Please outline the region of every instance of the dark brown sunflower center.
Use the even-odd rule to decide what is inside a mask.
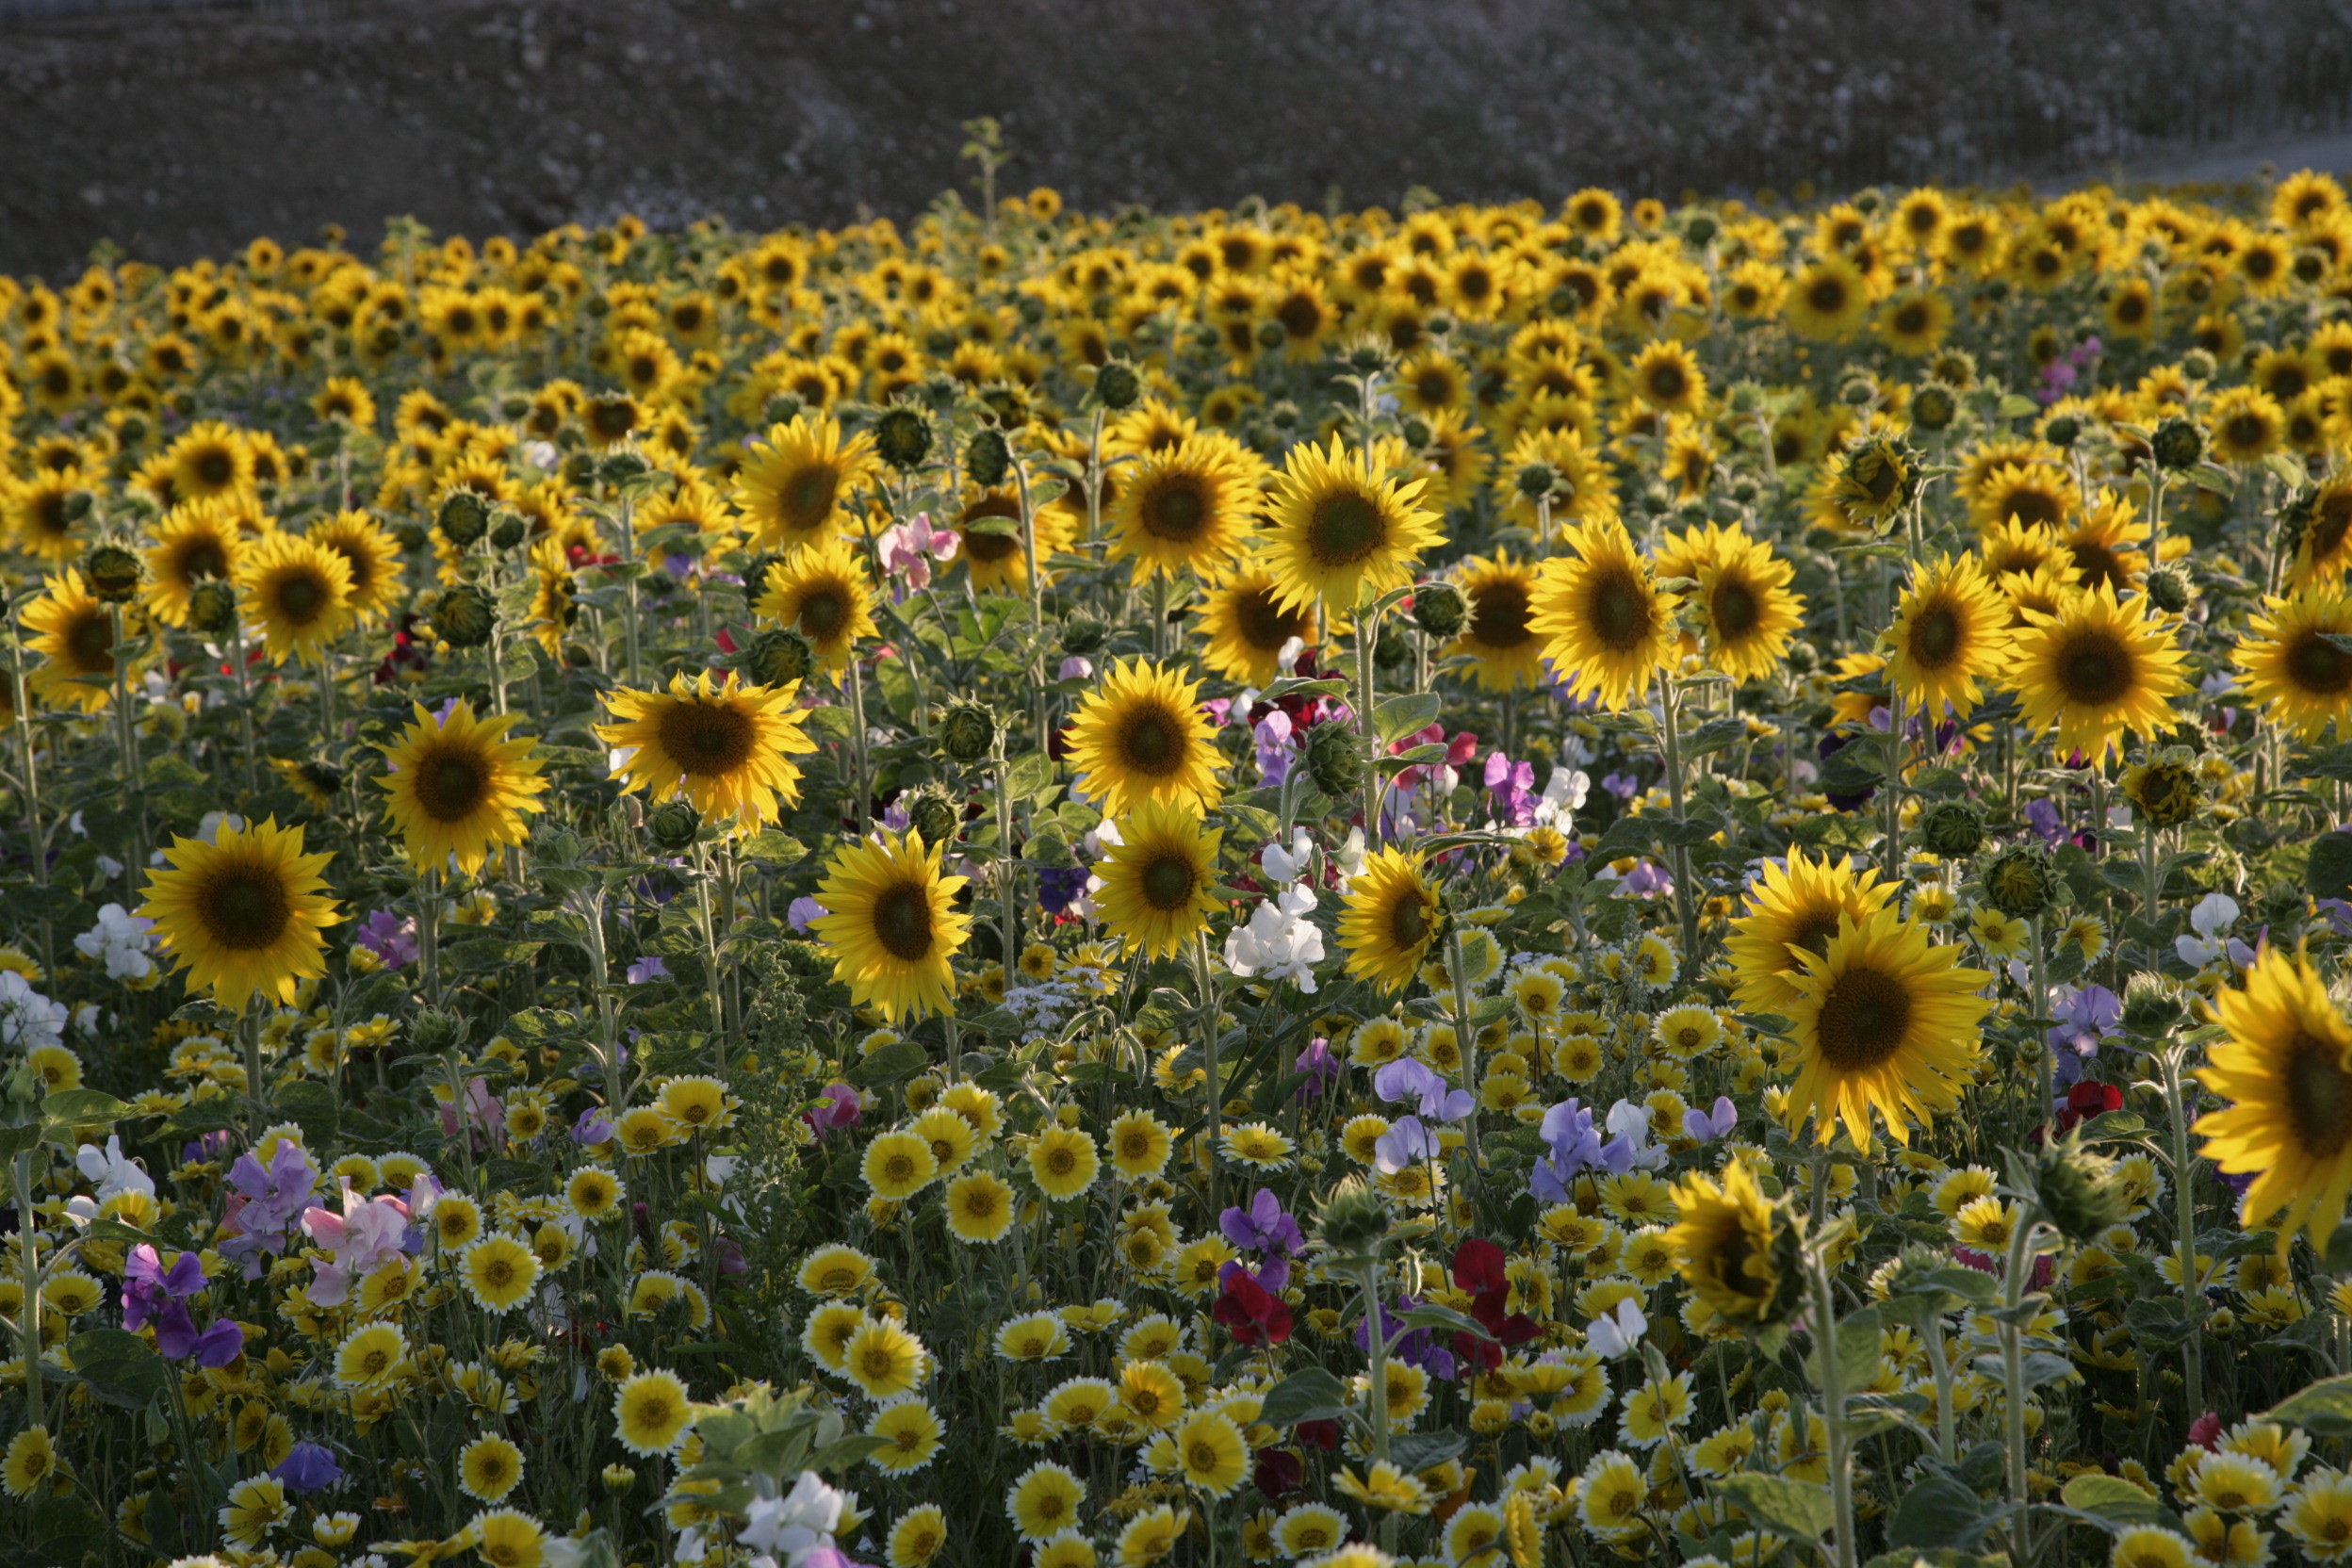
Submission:
[[[1726,578],[1718,582],[1709,599],[1709,610],[1718,636],[1727,642],[1736,642],[1755,629],[1760,618],[1760,608],[1756,595],[1749,585],[1736,579]]]
[[[1146,865],[1139,881],[1144,900],[1154,909],[1166,912],[1181,909],[1190,901],[1196,885],[1196,874],[1193,865],[1182,856],[1164,853]]]
[[[80,617],[66,629],[64,639],[73,662],[78,670],[86,673],[111,672],[113,665],[113,635],[110,618],[103,612],[93,611]]]
[[[2246,412],[2233,416],[2225,423],[2222,433],[2227,444],[2240,449],[2251,449],[2264,445],[2270,436],[2269,422],[2261,414]]]
[[[2352,488],[2323,498],[2314,513],[2308,536],[2311,558],[2315,564],[2330,561],[2352,531]]]
[[[1836,315],[1845,308],[1848,297],[1847,286],[1839,279],[1832,277],[1816,280],[1807,290],[1807,301],[1812,309],[1823,315]]]
[[[1915,621],[1912,628],[1910,653],[1916,662],[1928,669],[1937,669],[1951,663],[1961,646],[1962,631],[1960,617],[1951,606],[1939,604],[1926,609]]]
[[[1903,1043],[1913,1014],[1913,1000],[1901,980],[1871,969],[1854,969],[1836,979],[1822,1004],[1817,1025],[1821,1054],[1830,1066],[1841,1071],[1858,1071],[1876,1067],[1893,1054]]]
[[[800,531],[820,528],[832,514],[838,493],[839,476],[832,465],[814,461],[789,476],[778,489],[779,511],[787,527]]]
[[[1183,761],[1184,747],[1184,732],[1175,716],[1155,705],[1141,707],[1128,720],[1119,736],[1120,759],[1127,767],[1150,776],[1160,776],[1173,772]]]
[[[326,610],[331,596],[327,585],[315,576],[301,572],[282,580],[275,595],[277,609],[283,617],[297,626],[306,626],[319,617]]]
[[[292,917],[291,904],[284,881],[270,870],[249,866],[233,866],[217,871],[202,889],[197,901],[199,918],[213,942],[237,953],[270,948],[284,934]]]
[[[1202,532],[1210,515],[1210,507],[1200,481],[1190,474],[1174,474],[1166,477],[1140,499],[1139,518],[1146,531],[1154,537],[1181,544],[1190,543]]]
[[[1419,946],[1430,935],[1430,923],[1428,912],[1416,890],[1408,889],[1398,896],[1392,908],[1389,924],[1391,938],[1399,949],[1410,950]]]
[[[227,486],[235,478],[236,466],[233,455],[224,449],[215,448],[203,450],[194,459],[192,469],[200,482],[208,487],[218,488]]]
[[[1250,589],[1237,594],[1233,607],[1234,623],[1243,639],[1252,647],[1266,652],[1278,652],[1291,638],[1303,636],[1312,624],[1309,616],[1301,612],[1287,612],[1279,607],[1271,589]]]
[[[1647,375],[1647,387],[1653,399],[1662,402],[1672,402],[1683,397],[1689,386],[1688,376],[1680,364],[1671,359],[1653,366]]]
[[[1921,302],[1910,302],[1896,310],[1893,318],[1894,331],[1904,335],[1917,335],[1926,331],[1932,319],[1929,307]]]
[[[1492,648],[1512,648],[1529,638],[1530,601],[1527,588],[1516,581],[1497,581],[1483,587],[1475,593],[1469,629],[1474,639]]]
[[[210,578],[220,578],[227,576],[227,564],[224,551],[216,540],[199,539],[187,547],[180,557],[183,575],[190,580]]]
[[[1316,504],[1307,524],[1307,545],[1316,563],[1327,567],[1350,565],[1374,552],[1383,543],[1386,530],[1380,509],[1372,497],[1351,490],[1329,496]]]
[[[930,957],[933,945],[932,909],[926,889],[911,883],[901,883],[884,890],[874,903],[872,920],[874,938],[890,956],[908,962]]]
[[[671,708],[660,720],[657,732],[662,751],[686,774],[705,776],[727,775],[746,762],[753,753],[757,732],[751,717],[728,706],[685,703]]]
[[[479,807],[487,792],[488,776],[480,757],[453,750],[442,750],[428,755],[418,762],[415,788],[419,808],[436,822],[462,821]]]
[[[2002,498],[2000,505],[2007,516],[2019,519],[2029,525],[2041,524],[2054,525],[2062,520],[2064,510],[2061,500],[2050,493],[2029,489],[2021,489]]]
[[[845,608],[840,594],[830,587],[821,587],[811,591],[803,598],[798,618],[801,629],[812,637],[822,638],[835,630],[844,619]]]
[[[2309,1155],[2330,1156],[2340,1152],[2352,1137],[2352,1073],[2346,1070],[2340,1048],[2299,1030],[2288,1054],[2283,1076],[2290,1119],[2296,1141]]]
[[[963,535],[963,548],[976,562],[991,564],[1006,560],[1020,551],[1021,544],[1017,533],[982,531],[966,529]],[[1019,504],[1009,499],[990,498],[977,503],[965,514],[966,523],[984,517],[1002,517],[1019,520]]]
[[[2058,684],[2068,702],[2099,707],[2118,699],[2132,690],[2134,666],[2130,651],[2113,635],[2101,629],[2080,631],[2060,647],[2054,671]]]
[[[2328,642],[2319,630],[2311,630],[2299,637],[2290,649],[2286,662],[2289,674],[2295,685],[2305,692],[2333,695],[2352,686],[2352,656]]]
[[[1639,647],[1653,629],[1654,609],[1643,585],[1625,567],[1614,565],[1605,567],[1592,587],[1588,598],[1589,618],[1594,636],[1611,653],[1627,653]]]
[[[1791,947],[1801,948],[1818,956],[1826,956],[1828,940],[1838,933],[1839,922],[1839,911],[1813,912],[1788,936],[1787,944]]]
[[[2067,547],[2070,559],[2082,574],[2082,587],[2094,591],[2103,583],[2119,591],[2129,586],[2129,577],[2123,563],[2114,550],[2100,541],[2085,539],[2072,542]]]

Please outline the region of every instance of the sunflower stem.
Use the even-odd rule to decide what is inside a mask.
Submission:
[[[238,707],[243,744],[241,758],[245,778],[246,794],[249,799],[258,792],[254,760],[256,747],[253,718],[252,680],[242,627],[242,612],[231,618],[231,650],[239,696]]]
[[[2030,956],[2034,1013],[2037,1028],[2048,1026],[2038,1021],[2047,1020],[2050,1013],[2046,951],[2044,938],[2044,915],[2036,913],[2030,922]],[[2054,1048],[2045,1039],[2038,1054],[2040,1095],[2037,1110],[2044,1130],[2044,1141],[2051,1141],[2047,1131],[2055,1102]]]
[[[1219,1156],[1221,1142],[1222,1094],[1219,1070],[1218,1012],[1214,975],[1205,930],[1194,933],[1193,958],[1201,1003],[1201,1034],[1206,1080],[1207,1130],[1206,1163],[1210,1215],[1221,1215]]]
[[[29,696],[22,665],[21,628],[17,645],[13,648],[8,671],[13,705],[14,725],[22,749],[25,830],[34,883],[43,893],[40,924],[44,970],[52,973],[56,968],[54,925],[48,912],[46,893],[50,878],[46,837],[41,820],[37,758]]]
[[[2027,1441],[2021,1328],[2015,1318],[2022,1304],[2031,1254],[2030,1244],[2039,1221],[2030,1211],[2017,1225],[2012,1235],[2003,1276],[2004,1319],[1998,1328],[2002,1361],[2005,1444],[2009,1485],[2015,1509],[2013,1530],[2013,1555],[2019,1568],[2028,1568],[2034,1556],[2030,1517],[2031,1493]]]
[[[37,1212],[33,1200],[34,1154],[41,1146],[15,1154],[12,1181],[20,1229],[20,1262],[24,1300],[19,1324],[26,1393],[27,1426],[45,1426],[41,1364],[41,1285],[36,1231]]]
[[[637,580],[633,494],[625,488],[621,492],[618,531],[626,598],[624,626],[628,678],[630,686],[641,684],[641,654],[639,618],[639,589]]]
[[[871,795],[868,775],[868,741],[862,686],[862,663],[853,647],[848,663],[847,683],[852,717],[851,750],[854,795],[850,814],[852,831],[862,838],[869,825]]]
[[[417,884],[418,955],[423,991],[428,1004],[437,1005],[441,997],[438,928],[442,873],[435,866],[421,872]],[[603,984],[603,977],[600,972],[596,983]]]
[[[1673,814],[1678,832],[1685,814],[1684,780],[1678,732],[1676,683],[1671,674],[1662,684],[1660,697],[1665,770]],[[1695,915],[1690,899],[1689,857],[1687,848],[1678,842],[1669,848],[1676,913],[1683,942],[1683,961],[1687,972],[1695,968],[1698,958]]]
[[[122,606],[118,603],[108,605],[111,626],[114,701],[123,780],[129,791],[132,833],[131,852],[123,872],[126,897],[135,892],[137,876],[146,864],[147,855],[143,792],[140,789],[141,766],[137,730],[129,697],[128,662],[124,650],[124,625]],[[253,765],[249,756],[247,765],[249,773]]]
[[[2205,1301],[2197,1268],[2194,1166],[2189,1146],[2189,1109],[2182,1068],[2187,1046],[2175,1046],[2160,1054],[2170,1123],[2179,1253],[2184,1306],[2183,1372],[2186,1415],[2194,1422],[2205,1410],[2201,1337]]]
[[[263,1072],[260,1047],[260,1010],[249,1000],[239,1014],[238,1030],[245,1067],[250,1135],[257,1142],[265,1118]]]
[[[1835,1295],[1825,1260],[1817,1245],[1809,1257],[1815,1324],[1813,1335],[1827,1438],[1827,1458],[1834,1513],[1834,1542],[1837,1568],[1854,1568],[1857,1562],[1852,1470],[1852,1446],[1839,1365],[1839,1350]]]
[[[1455,1001],[1458,1039],[1464,1086],[1476,1094],[1477,1076],[1476,1068],[1477,1044],[1465,969],[1465,956],[1462,923],[1457,919],[1452,923],[1449,935],[1449,969]],[[1464,1120],[1466,1149],[1474,1183],[1482,1168],[1478,1129],[1478,1118],[1475,1107]]]
[[[1357,679],[1354,697],[1366,753],[1362,807],[1367,849],[1378,850],[1382,841],[1378,814],[1382,783],[1380,776],[1380,744],[1375,719],[1374,648],[1377,615],[1373,608],[1376,601],[1367,590],[1360,593],[1355,631]]]
[[[1956,1413],[1953,1403],[1955,1384],[1945,1331],[1945,1315],[1939,1298],[1932,1311],[1925,1315],[1923,1342],[1936,1391],[1937,1408],[1937,1438],[1939,1457],[1947,1463],[1958,1462]]]

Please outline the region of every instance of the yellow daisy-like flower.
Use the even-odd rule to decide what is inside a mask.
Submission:
[[[1954,716],[1965,719],[1982,700],[1979,678],[1988,678],[2000,669],[2008,638],[2009,608],[1972,556],[1942,556],[1919,567],[1902,595],[1888,636],[1894,648],[1886,668],[1912,713],[1923,712],[1940,722],[1948,708]]]
[[[242,613],[261,626],[267,649],[273,663],[282,663],[290,656],[314,659],[353,621],[351,565],[343,555],[303,536],[273,532],[258,540],[237,562],[236,580],[240,591]]]
[[[1148,453],[1122,473],[1108,517],[1112,531],[1108,561],[1133,560],[1133,580],[1139,583],[1155,574],[1170,577],[1186,570],[1206,583],[1224,577],[1248,546],[1261,497],[1262,462],[1231,436],[1215,431],[1191,434],[1174,446]]]
[[[343,558],[349,574],[350,610],[358,620],[367,624],[383,618],[400,599],[403,588],[399,544],[392,534],[366,513],[346,511],[311,525],[304,535],[314,544]]]
[[[693,1406],[683,1380],[666,1369],[651,1369],[629,1376],[615,1389],[613,1409],[618,1441],[629,1452],[645,1457],[666,1455],[676,1448],[693,1419]]]
[[[2015,632],[2004,679],[2019,695],[2024,725],[2032,731],[2051,731],[2058,754],[2079,753],[2097,761],[2126,731],[2150,737],[2171,724],[2170,698],[2190,689],[2180,671],[2183,656],[2168,624],[2147,613],[2144,598],[2119,605],[2111,586],[2068,597],[2054,613],[2025,612],[2028,626]]]
[[[547,1560],[545,1529],[537,1520],[518,1510],[502,1508],[484,1511],[476,1517],[469,1527],[476,1552],[493,1568],[541,1568]]]
[[[1420,477],[1398,482],[1374,472],[1368,452],[1349,452],[1336,436],[1325,449],[1305,442],[1291,449],[1269,502],[1266,560],[1275,575],[1283,604],[1298,608],[1319,598],[1335,609],[1351,610],[1365,594],[1379,595],[1407,582],[1419,553],[1444,542],[1439,514],[1418,504],[1428,481]]]
[[[400,1329],[394,1324],[377,1323],[357,1330],[343,1340],[335,1352],[335,1374],[337,1385],[347,1390],[377,1390],[390,1382],[408,1363],[408,1345]]]
[[[1081,1195],[1092,1185],[1100,1170],[1100,1153],[1091,1136],[1082,1129],[1056,1127],[1046,1128],[1031,1144],[1027,1155],[1028,1168],[1039,1190],[1050,1200],[1064,1200]]]
[[[916,1336],[890,1318],[870,1318],[848,1339],[844,1348],[842,1372],[871,1398],[882,1400],[908,1393],[920,1386],[928,1377],[929,1356]]]
[[[871,612],[873,594],[863,559],[849,542],[835,535],[789,555],[769,568],[764,588],[754,606],[755,613],[800,631],[828,668],[838,672],[845,667],[858,641],[878,634]]]
[[[46,1427],[35,1425],[20,1430],[9,1442],[4,1461],[0,1461],[0,1487],[12,1496],[25,1499],[52,1479],[57,1470],[57,1462],[54,1445]]]
[[[1238,1426],[1226,1414],[1214,1410],[1196,1413],[1174,1434],[1180,1472],[1186,1484],[1217,1497],[1230,1494],[1240,1483],[1249,1470],[1249,1447]]]
[[[882,831],[838,853],[815,896],[827,912],[811,922],[811,928],[835,956],[835,976],[850,986],[855,1001],[877,1007],[891,1023],[953,1008],[954,978],[950,959],[964,944],[971,921],[953,907],[954,897],[968,879],[941,874],[940,849],[924,845],[920,834],[910,829],[901,836]]]
[[[949,1231],[960,1241],[971,1243],[993,1243],[1008,1233],[1017,1217],[1018,1201],[1012,1186],[991,1172],[978,1171],[952,1181],[945,1189],[944,1204]]]
[[[1346,972],[1366,980],[1392,993],[1411,983],[1437,937],[1443,909],[1436,890],[1425,873],[1419,853],[1386,847],[1367,858],[1364,872],[1351,880],[1338,926],[1339,940],[1347,955]]]
[[[1204,830],[1198,810],[1178,804],[1146,801],[1118,822],[1119,842],[1111,845],[1095,870],[1102,884],[1097,900],[1104,924],[1129,946],[1155,958],[1175,956],[1220,906],[1213,892],[1221,831]]]
[[[614,722],[595,726],[595,732],[608,746],[629,753],[612,770],[629,792],[643,790],[656,803],[681,792],[705,817],[730,819],[745,832],[776,820],[780,808],[798,801],[800,770],[789,758],[817,750],[805,732],[806,713],[797,707],[798,682],[774,687],[742,683],[732,671],[716,686],[706,669],[693,678],[676,674],[667,692],[621,690],[605,699]]]
[[[513,1310],[529,1297],[536,1282],[540,1267],[537,1255],[522,1240],[498,1233],[466,1249],[460,1264],[460,1277],[476,1303],[490,1313],[501,1314]]]
[[[388,815],[402,834],[411,861],[420,868],[437,867],[453,855],[465,874],[477,873],[494,847],[522,843],[528,835],[523,813],[544,810],[537,798],[547,788],[531,738],[507,738],[516,714],[478,718],[470,703],[458,698],[439,719],[418,703],[411,725],[384,753],[389,772],[374,781],[389,793]]]
[[[754,549],[795,548],[822,541],[845,520],[844,501],[858,487],[874,484],[881,471],[869,436],[861,433],[843,442],[839,422],[821,415],[804,414],[786,425],[774,425],[747,457],[737,478],[732,498],[746,524]]]
[[[1253,564],[1207,594],[1200,626],[1207,644],[1200,656],[1212,670],[1237,683],[1265,687],[1279,676],[1281,652],[1293,639],[1304,644],[1315,636],[1315,625],[1312,606],[1283,607],[1273,574]]]
[[[2263,612],[2251,618],[2231,657],[2242,674],[2240,683],[2249,698],[2264,707],[2272,723],[2310,743],[2317,740],[2331,720],[2343,730],[2352,705],[2352,655],[2328,639],[2352,634],[2352,589],[2341,580],[2307,587],[2291,596],[2266,598]]]
[[[466,1446],[459,1453],[459,1487],[466,1494],[486,1503],[498,1503],[521,1481],[526,1463],[520,1448],[503,1437],[487,1433]]]
[[[2250,1229],[2283,1216],[2282,1230],[2304,1229],[2322,1249],[2344,1217],[2347,1194],[2352,1192],[2352,1026],[2333,1001],[2320,973],[2306,957],[2266,948],[2247,972],[2243,988],[2224,989],[2215,1000],[2216,1018],[2230,1037],[2212,1048],[2210,1065],[2197,1071],[2198,1082],[2229,1104],[2200,1117],[2192,1129],[2205,1140],[2201,1151],[2227,1174],[2254,1176],[2241,1202],[2242,1222]]]
[[[881,1134],[869,1144],[862,1159],[862,1174],[869,1187],[875,1195],[892,1201],[905,1201],[928,1185],[938,1173],[939,1166],[928,1142],[911,1132],[896,1131]]]
[[[1783,1286],[1774,1255],[1772,1207],[1744,1161],[1734,1159],[1726,1167],[1720,1185],[1703,1172],[1689,1173],[1674,1190],[1678,1220],[1666,1235],[1676,1255],[1676,1267],[1695,1297],[1717,1315],[1743,1325],[1756,1323],[1772,1309]]]
[[[1875,869],[1855,873],[1850,859],[1808,858],[1803,846],[1794,846],[1784,866],[1766,861],[1749,894],[1749,912],[1735,922],[1725,947],[1736,975],[1736,997],[1741,1008],[1783,1015],[1799,998],[1794,980],[1800,970],[1797,951],[1823,952],[1843,917],[1864,923],[1888,903],[1898,887],[1882,882]]]
[[[1957,946],[1931,944],[1928,932],[1884,908],[1862,923],[1844,916],[1822,955],[1800,951],[1803,972],[1787,977],[1798,997],[1789,1011],[1801,1065],[1784,1114],[1793,1132],[1809,1112],[1816,1118],[1818,1142],[1829,1142],[1839,1120],[1863,1150],[1871,1143],[1870,1111],[1879,1111],[1895,1141],[1908,1145],[1912,1120],[1955,1105],[1959,1090],[1973,1077],[1979,1023],[1991,1003],[1978,992],[1993,978],[1988,972],[1959,966]]]
[[[919,1396],[906,1396],[879,1407],[869,1425],[866,1435],[884,1440],[886,1446],[869,1458],[875,1467],[890,1475],[908,1475],[924,1468],[938,1453],[945,1431],[938,1413]]]
[[[1039,1544],[1078,1523],[1086,1488],[1074,1474],[1060,1464],[1040,1461],[1018,1478],[1006,1496],[1006,1513],[1022,1539]]]
[[[1178,670],[1138,659],[1114,664],[1082,704],[1069,729],[1069,759],[1085,792],[1114,817],[1147,800],[1204,810],[1216,807],[1221,793],[1214,773],[1221,759],[1214,743],[1214,727],[1198,703],[1199,681],[1185,681]]]
[[[118,666],[111,609],[90,591],[78,570],[69,567],[47,580],[45,593],[22,612],[28,650],[42,656],[43,662],[26,679],[33,694],[46,704],[78,706],[84,712],[99,712],[110,704]],[[136,686],[147,658],[133,654],[122,677]],[[135,630],[126,615],[124,630],[127,637]]]
[[[170,869],[149,872],[148,898],[138,913],[155,922],[157,935],[192,988],[211,988],[223,1006],[238,1012],[256,991],[290,1005],[298,980],[324,975],[322,928],[343,921],[336,901],[323,894],[322,871],[332,853],[303,854],[303,827],[279,828],[273,817],[255,826],[221,829],[214,844],[180,836],[164,855]]]
[[[1172,1150],[1172,1130],[1149,1111],[1130,1110],[1113,1121],[1107,1131],[1113,1168],[1131,1181],[1142,1180],[1160,1174]]]
[[[1674,596],[1658,591],[1649,567],[1620,523],[1610,518],[1570,528],[1565,540],[1572,553],[1546,560],[1536,594],[1533,628],[1546,639],[1545,656],[1575,698],[1592,697],[1614,712],[1642,698],[1675,649]]]
[[[1491,561],[1474,556],[1462,563],[1457,580],[1468,612],[1460,635],[1444,650],[1447,656],[1473,659],[1472,672],[1482,689],[1497,692],[1533,688],[1541,684],[1543,640],[1532,627],[1532,607],[1538,574],[1533,568],[1504,554]]]

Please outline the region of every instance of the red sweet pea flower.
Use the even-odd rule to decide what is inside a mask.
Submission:
[[[1278,1345],[1287,1340],[1294,1324],[1291,1309],[1247,1270],[1233,1266],[1225,1270],[1222,1294],[1213,1309],[1213,1319],[1227,1327],[1236,1344],[1244,1346]]]

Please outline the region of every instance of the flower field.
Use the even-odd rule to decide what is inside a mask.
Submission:
[[[2352,1559],[2352,205],[2333,179],[2299,173],[2249,200],[1870,189],[1842,200],[1660,203],[1082,215],[1047,189],[831,232],[612,227],[474,243],[395,222],[381,248],[272,243],[170,270],[107,256],[73,280],[0,280],[0,515],[9,616],[0,678],[0,1563],[63,1564],[1203,1568],[1243,1565],[2248,1568]]]

